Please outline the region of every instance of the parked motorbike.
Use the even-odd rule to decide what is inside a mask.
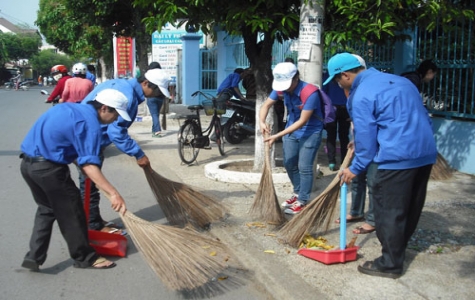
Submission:
[[[222,123],[223,127],[223,132],[226,139],[230,144],[238,144],[242,142],[247,137],[255,134],[255,124],[256,116],[255,103],[250,101],[244,101],[236,99],[231,99],[227,101],[227,109],[226,114],[221,116]]]

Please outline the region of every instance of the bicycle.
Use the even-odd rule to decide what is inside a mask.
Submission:
[[[207,99],[202,102],[202,105],[194,105],[188,106],[188,109],[195,114],[185,116],[185,121],[180,127],[178,134],[178,150],[181,161],[186,164],[190,165],[196,160],[200,149],[211,149],[210,144],[210,135],[214,128],[215,141],[218,146],[219,152],[221,156],[225,156],[224,145],[224,138],[222,133],[221,120],[220,115],[225,113],[226,109],[226,103],[219,101],[214,97],[197,90],[192,96],[202,95]],[[204,110],[206,115],[213,116],[209,125],[205,130],[202,130],[202,125],[200,117],[200,110]]]

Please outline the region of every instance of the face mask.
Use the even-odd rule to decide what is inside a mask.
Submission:
[[[55,81],[60,81],[58,80],[62,78],[62,74],[56,74],[58,75],[54,75],[53,77]]]

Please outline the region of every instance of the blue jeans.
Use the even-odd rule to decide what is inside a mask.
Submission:
[[[298,199],[302,204],[307,204],[311,193],[314,175],[313,164],[316,155],[320,146],[322,135],[322,131],[319,131],[305,138],[297,139],[290,134],[283,137],[283,148],[284,166],[291,181],[295,194],[298,194]]]
[[[161,128],[159,118],[161,106],[163,105],[164,98],[162,97],[155,97],[151,98],[147,98],[147,105],[149,109],[152,119],[152,133],[156,133],[161,131]]]
[[[352,201],[350,213],[351,217],[360,217],[364,216],[364,212],[366,195],[366,188],[368,185],[368,190],[369,204],[368,211],[366,217],[366,223],[374,227],[375,225],[373,209],[373,188],[375,179],[375,175],[378,167],[376,163],[371,163],[366,171],[361,173],[352,180],[351,188],[352,196]]]

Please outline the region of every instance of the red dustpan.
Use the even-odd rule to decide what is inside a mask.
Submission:
[[[341,209],[340,214],[340,249],[334,250],[327,250],[329,251],[301,248],[303,249],[298,250],[298,254],[302,255],[309,258],[316,260],[325,264],[346,263],[346,262],[353,261],[357,259],[357,250],[360,248],[357,246],[346,248],[346,204],[347,186],[345,182],[341,187],[340,194]]]
[[[121,235],[110,233],[88,229],[89,243],[95,250],[99,255],[112,256],[126,257],[127,242],[127,238]],[[86,215],[86,219],[88,223],[89,217],[90,195],[91,186],[91,182],[89,178],[86,178],[85,183],[85,192],[84,207]]]

